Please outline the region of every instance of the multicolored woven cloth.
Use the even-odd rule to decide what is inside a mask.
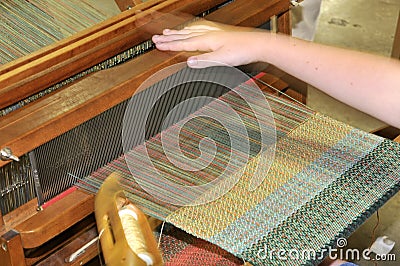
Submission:
[[[181,206],[170,204],[146,193],[136,182],[126,164],[125,159],[139,165],[146,150],[163,177],[181,184],[197,185],[213,180],[212,173],[220,173],[225,164],[226,151],[230,151],[230,143],[224,137],[216,138],[218,150],[214,161],[201,171],[196,172],[184,171],[180,168],[169,163],[161,146],[161,133],[122,157],[92,174],[85,182],[91,186],[98,187],[111,172],[119,172],[121,176],[121,183],[130,199],[148,214],[166,221],[197,237],[210,242],[254,265],[296,265],[317,263],[325,257],[330,248],[334,248],[340,238],[349,236],[354,230],[395,193],[400,189],[400,145],[396,143],[362,131],[313,111],[306,107],[272,95],[266,94],[275,122],[276,134],[275,157],[271,159],[270,153],[259,149],[259,137],[251,132],[251,156],[243,171],[237,176],[232,172],[232,179],[238,181],[229,191],[213,201],[199,205]],[[197,156],[199,140],[207,136],[221,136],[220,126],[216,121],[200,119],[186,125],[189,131],[182,131],[181,150],[186,154]],[[234,106],[248,129],[254,128],[254,117],[249,116],[246,104],[236,93],[230,92],[218,98]],[[263,182],[254,190],[248,190],[256,167],[263,174]],[[204,193],[204,197],[211,196],[218,190],[225,189],[226,183],[221,181],[212,189]],[[159,188],[165,185],[161,179],[148,177],[147,181]],[[239,89],[243,94],[252,94],[251,86],[242,85]],[[133,174],[145,176],[148,165]],[[217,111],[217,107],[211,103],[204,108]],[[203,107],[193,117],[199,117],[206,111]],[[162,133],[168,135],[170,127]],[[192,198],[193,202],[202,200],[198,198]],[[236,156],[241,151],[232,151]]]
[[[24,0],[4,0],[0,2],[0,12],[2,15],[0,19],[0,65],[29,54],[92,26],[118,13],[109,10],[109,14],[105,14],[94,7],[88,1],[74,0],[32,0],[28,1]]]
[[[284,250],[285,265],[297,265],[321,260],[327,253],[329,248],[333,248],[339,238],[347,236],[399,189],[400,179],[400,145],[357,130],[321,115],[315,114],[278,143],[275,161],[263,184],[255,192],[249,192],[246,187],[248,180],[244,177],[237,186],[220,199],[200,207],[183,207],[168,216],[166,220],[190,233],[207,240],[256,265],[282,265],[282,256],[278,256],[277,250]],[[261,156],[253,160],[262,163]],[[301,257],[304,250],[307,256]]]

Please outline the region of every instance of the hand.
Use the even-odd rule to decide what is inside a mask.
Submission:
[[[163,35],[154,35],[152,39],[158,50],[181,51],[190,51],[207,52],[199,55],[189,57],[187,62],[190,67],[197,68],[219,65],[226,65],[235,66],[242,65],[258,61],[257,53],[260,49],[257,45],[257,41],[253,40],[260,34],[250,29],[223,25],[209,22],[203,24],[188,26],[181,30],[164,29]]]

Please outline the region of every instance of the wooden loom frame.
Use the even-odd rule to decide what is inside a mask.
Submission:
[[[184,0],[150,0],[98,25],[32,54],[0,67],[0,109],[38,92],[150,38],[152,32],[146,31],[147,27],[159,30],[165,27],[174,27],[187,19],[182,14],[199,14],[225,1],[218,0],[194,1]],[[185,61],[188,53],[170,53],[154,50],[119,66],[95,73],[20,109],[0,118],[0,148],[10,147],[16,156],[20,156],[47,142],[119,103],[131,97],[141,82],[158,70],[175,63]],[[23,248],[36,248],[87,217],[93,213],[93,196],[77,190],[42,211],[37,212],[35,199],[2,217],[0,213],[1,236],[0,261],[8,265],[31,265],[44,257],[25,258]],[[276,18],[278,31],[290,34],[289,0],[238,0],[206,16],[208,20],[234,25],[254,27],[259,26],[272,17]],[[78,261],[67,265],[77,265],[88,261],[96,255],[96,247],[92,246]],[[89,238],[86,228],[78,232],[80,236],[72,239],[70,245],[79,245],[82,238]],[[53,254],[57,247],[49,251],[44,255]],[[0,161],[0,168],[8,162]],[[164,24],[167,15],[169,24]],[[152,22],[144,24],[150,17]],[[142,13],[136,14],[139,9]]]

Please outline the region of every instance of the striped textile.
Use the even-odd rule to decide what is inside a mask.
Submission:
[[[127,196],[146,213],[163,220],[197,237],[212,243],[254,265],[290,265],[313,264],[323,260],[330,248],[334,248],[341,237],[347,237],[380,206],[399,190],[400,178],[400,144],[366,133],[313,111],[308,108],[265,93],[274,118],[276,132],[275,155],[272,159],[268,150],[260,150],[258,134],[250,130],[257,126],[243,99],[231,91],[219,98],[233,106],[243,120],[251,140],[250,158],[241,174],[231,173],[233,180],[239,180],[227,193],[208,203],[181,207],[167,203],[167,197],[161,199],[147,194],[136,182],[126,162],[140,165],[134,175],[143,177],[157,188],[165,187],[164,179],[158,177],[146,176],[149,165],[141,164],[146,150],[162,177],[183,184],[198,185],[212,180],[224,169],[230,150],[229,143],[220,129],[220,125],[211,119],[193,119],[182,132],[181,151],[188,155],[198,156],[198,142],[206,136],[214,136],[218,147],[215,159],[209,166],[198,172],[185,171],[169,163],[161,146],[161,134],[168,135],[175,125],[119,158],[91,175],[81,186],[99,187],[102,181],[112,172],[118,172]],[[255,190],[248,190],[257,166],[261,170],[264,180]],[[213,195],[227,185],[224,180],[198,198],[191,198],[194,203]],[[195,118],[208,111],[218,112],[218,106],[213,102],[195,113]],[[252,95],[251,87],[243,85],[238,88],[243,94]],[[285,260],[277,254],[277,250],[285,250]],[[241,150],[233,150],[234,156],[241,157]],[[183,193],[182,197],[190,199],[190,195]],[[305,255],[299,254],[308,251]]]
[[[94,1],[70,0],[1,0],[0,5],[0,67],[17,59],[31,54],[41,49],[51,45],[85,29],[89,28],[115,15],[119,14],[119,10],[107,9],[100,10],[90,3]],[[12,105],[0,110],[0,117],[18,109],[84,76],[99,70],[116,65],[115,59],[111,58],[93,67],[88,69],[24,99]],[[124,61],[133,53],[129,49],[125,54],[121,55],[120,61]]]
[[[96,24],[115,14],[110,11],[110,14],[104,14],[85,1],[75,0],[2,0],[0,3],[0,65],[9,62],[23,56],[31,53],[65,38]]]

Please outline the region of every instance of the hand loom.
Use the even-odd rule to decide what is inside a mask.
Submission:
[[[97,235],[93,213],[94,196],[73,186],[77,179],[84,177],[123,154],[119,143],[121,114],[128,100],[144,80],[156,71],[174,63],[185,61],[186,53],[164,53],[154,50],[149,40],[152,34],[158,33],[165,27],[172,28],[183,24],[197,16],[204,17],[210,20],[228,24],[255,27],[259,26],[270,20],[276,24],[279,32],[290,33],[289,2],[281,0],[195,1],[152,0],[135,5],[127,1],[118,1],[119,7],[125,11],[110,18],[81,1],[59,1],[63,4],[59,7],[56,1],[2,1],[1,7],[7,17],[2,17],[3,34],[13,33],[1,41],[14,40],[14,47],[2,41],[0,77],[0,147],[2,159],[0,163],[0,181],[2,193],[0,222],[1,226],[1,239],[0,260],[3,265],[82,265],[98,254],[96,245],[91,245],[71,262],[67,260],[72,254],[92,241]],[[204,87],[200,94],[220,95],[226,91],[220,88]],[[149,125],[148,137],[155,135],[160,129],[156,118],[155,125]],[[197,94],[191,93],[178,100],[175,95],[165,96],[165,104],[174,98],[178,101]],[[62,18],[54,25],[57,30],[53,31],[49,28],[56,17]],[[28,28],[32,31],[19,29],[17,21]],[[144,92],[141,97],[151,97],[151,93]],[[160,104],[167,113],[169,106]],[[54,10],[58,10],[64,15],[58,15]],[[27,40],[19,39],[26,36]],[[11,160],[18,158],[19,162]]]
[[[279,22],[287,19],[288,1],[237,1],[226,3],[222,1],[150,1],[135,7],[120,1],[119,6],[132,8],[111,19],[5,65],[0,71],[0,105],[4,114],[0,121],[2,158],[7,161],[1,162],[6,206],[4,210],[0,256],[0,261],[6,265],[82,265],[98,254],[96,245],[88,245],[97,237],[93,216],[94,198],[89,192],[96,192],[111,173],[117,173],[126,197],[148,215],[165,221],[236,256],[255,265],[282,265],[282,260],[270,252],[274,250],[308,250],[307,256],[293,256],[284,265],[317,264],[326,256],[329,249],[337,247],[339,239],[347,236],[399,189],[400,146],[394,142],[363,132],[324,116],[299,103],[284,99],[275,94],[265,93],[261,100],[255,96],[253,88],[246,80],[218,67],[201,71],[184,68],[174,69],[170,75],[156,80],[128,101],[142,81],[158,70],[185,59],[185,53],[163,53],[150,49],[149,30],[182,25],[184,19],[167,20],[165,13],[203,15],[212,20],[236,25],[259,26],[276,14]],[[199,171],[185,171],[170,162],[162,148],[162,137],[167,138],[182,125],[180,148],[189,157],[199,157],[199,141],[212,135],[217,147],[215,160]],[[163,193],[154,198],[136,182],[157,183],[149,188],[169,189],[171,180],[179,184],[204,185],[223,172],[233,153],[237,160],[246,162],[242,169],[233,169],[229,174],[236,182],[226,193],[211,201],[207,200],[231,184],[231,178],[217,184],[200,195]],[[245,126],[250,142],[248,151],[244,146],[234,149],[218,121],[201,118],[221,113],[229,122],[236,119],[220,107],[221,102],[234,109]],[[171,117],[167,115],[173,106],[191,98],[204,95],[218,97],[218,101],[201,101],[197,106],[183,107]],[[260,109],[267,98],[274,120],[258,120],[252,115],[251,107],[242,97],[252,99],[253,108]],[[274,158],[259,146],[263,135],[257,130],[263,126],[277,131],[270,143],[274,148]],[[128,135],[128,142],[120,145],[123,120],[138,129],[146,128],[145,138]],[[189,82],[184,78],[197,75],[218,78],[236,89],[229,91],[226,87],[205,82]],[[155,97],[160,88],[179,83],[162,96],[150,111],[145,124],[140,124],[147,109],[146,103]],[[262,176],[262,182],[249,191],[255,173]],[[194,204],[183,206],[168,203],[168,198]],[[167,179],[148,174],[152,166]],[[97,219],[101,234],[102,226],[103,212]],[[231,133],[235,136],[243,133],[235,127]],[[205,257],[198,265],[213,263]],[[133,113],[127,116],[125,111],[133,106]],[[180,154],[170,153],[178,161]],[[21,162],[9,162],[17,156]],[[125,205],[117,197],[117,206]],[[195,117],[188,123],[185,117]],[[161,126],[164,116],[168,122]],[[289,24],[283,23],[283,32]],[[151,161],[144,160],[148,154]]]

